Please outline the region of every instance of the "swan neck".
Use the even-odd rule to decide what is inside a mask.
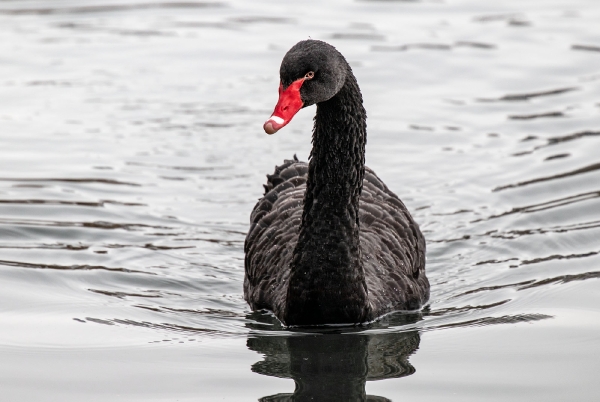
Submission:
[[[366,114],[362,102],[362,96],[354,76],[348,66],[349,71],[344,86],[333,98],[318,104],[313,133],[313,142],[301,224],[298,243],[294,251],[288,288],[286,325],[302,325],[304,321],[312,323],[358,323],[367,320],[369,312],[366,283],[361,261],[359,235],[359,202],[364,174],[366,134]]]

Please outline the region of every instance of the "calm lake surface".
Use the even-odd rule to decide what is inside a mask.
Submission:
[[[5,401],[239,401],[333,400],[404,401],[593,401],[600,395],[600,4],[595,0],[304,1],[300,2],[226,0],[222,2],[129,0],[1,1],[0,11],[0,390]],[[293,43],[308,38],[327,40],[346,55],[361,86],[368,115],[367,163],[410,208],[428,240],[427,268],[432,287],[430,305],[418,314],[393,314],[368,327],[333,331],[289,331],[267,313],[252,313],[242,298],[243,244],[251,211],[273,166],[297,154],[302,161],[308,159],[314,106],[301,111],[289,126],[272,137],[261,129],[276,103],[280,60]]]

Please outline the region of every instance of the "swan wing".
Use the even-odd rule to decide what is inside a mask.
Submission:
[[[361,250],[370,303],[376,316],[395,310],[414,310],[422,306],[429,299],[429,283],[425,275],[425,240],[418,226],[402,202],[377,176],[371,169],[366,167],[359,207]]]
[[[274,174],[267,176],[268,180],[265,186],[265,194],[254,207],[250,220],[251,225],[245,241],[245,266],[244,297],[253,309],[267,309],[273,311],[278,317],[283,312],[293,251],[297,243],[302,214],[302,205],[308,172],[308,165],[294,158],[275,168]]]

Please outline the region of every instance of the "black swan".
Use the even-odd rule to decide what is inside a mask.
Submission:
[[[392,311],[417,309],[427,302],[429,295],[429,282],[425,275],[425,240],[419,228],[400,199],[365,165],[366,115],[357,81],[347,61],[333,46],[319,40],[305,40],[294,45],[284,57],[280,69],[279,100],[272,115],[264,125],[264,130],[271,135],[287,124],[300,109],[313,104],[317,105],[309,165],[296,159],[287,160],[268,177],[264,197],[258,201],[251,215],[251,226],[245,241],[245,266],[244,295],[251,308],[270,310],[287,326],[366,323]]]

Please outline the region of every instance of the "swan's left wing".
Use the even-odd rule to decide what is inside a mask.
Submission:
[[[422,306],[429,299],[429,283],[425,275],[425,240],[418,226],[402,202],[375,174],[371,169],[366,168],[360,203],[361,247],[362,257],[369,296],[375,315],[380,315],[388,311],[399,310],[414,310]]]

